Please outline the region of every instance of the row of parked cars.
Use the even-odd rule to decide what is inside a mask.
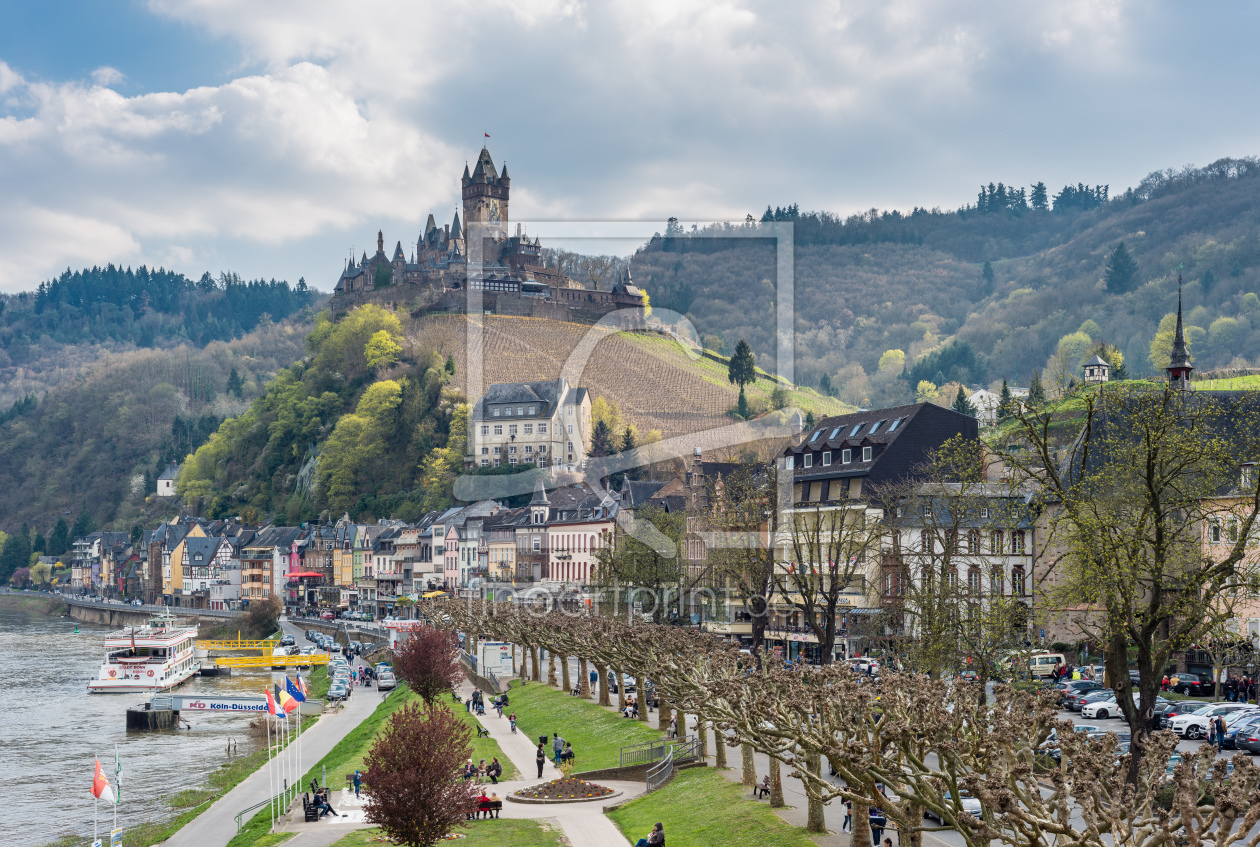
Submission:
[[[1220,745],[1227,749],[1242,749],[1254,754],[1260,752],[1260,706],[1237,703],[1184,700],[1171,701],[1158,696],[1153,713],[1161,729],[1167,729],[1188,740],[1200,740],[1209,737],[1209,723],[1219,717],[1224,718],[1226,731]],[[1083,718],[1103,720],[1122,717],[1122,713],[1117,703],[1115,692],[1090,681],[1068,681],[1058,685],[1063,692],[1062,704],[1065,709],[1080,712]]]

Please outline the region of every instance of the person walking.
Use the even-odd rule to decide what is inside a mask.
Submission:
[[[553,733],[553,739],[552,743],[554,763],[559,766],[561,762],[561,756],[564,746],[564,739],[557,734],[559,733]]]
[[[542,778],[544,766],[546,762],[547,758],[543,744],[540,742],[537,747],[536,754],[537,774],[538,778]]]
[[[1207,727],[1207,734],[1206,740],[1209,746],[1216,746],[1216,740],[1217,726],[1214,718],[1210,718]]]
[[[1227,731],[1224,717],[1218,714],[1214,720],[1216,727],[1216,739],[1218,752],[1223,751],[1223,742]]]
[[[361,771],[356,770],[353,777],[353,786],[356,799],[360,797],[361,786],[362,782]]]
[[[849,799],[844,802],[845,815],[842,824],[842,832],[847,832],[851,831],[852,825],[852,803]]]
[[[671,716],[668,731],[668,737],[672,739],[677,738],[677,716]]]
[[[880,844],[882,839],[884,828],[887,822],[881,810],[876,807],[870,807],[869,821],[872,833],[872,844]]]

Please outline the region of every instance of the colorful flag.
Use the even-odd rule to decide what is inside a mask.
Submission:
[[[268,713],[273,716],[279,716],[280,712],[278,708],[277,702],[270,688],[265,688],[264,691],[267,701]]]
[[[95,771],[91,791],[94,797],[111,804],[115,802],[113,790],[100,764],[99,759],[94,759],[95,763]]]
[[[309,691],[303,677],[298,673],[296,678],[298,687],[303,695],[301,699],[304,702]]]
[[[490,138],[490,135],[487,133],[485,133],[485,137],[488,138]]]
[[[305,693],[303,687],[300,683],[301,678],[299,674],[299,684],[295,684],[286,674],[286,690],[289,695],[299,703],[306,701]]]
[[[286,715],[298,708],[298,702],[279,686],[277,682],[275,685],[275,701],[282,710],[282,714]]]

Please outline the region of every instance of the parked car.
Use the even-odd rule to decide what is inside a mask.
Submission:
[[[1205,738],[1207,734],[1209,720],[1218,716],[1226,716],[1241,710],[1254,710],[1258,707],[1226,703],[1222,704],[1206,704],[1192,712],[1172,718],[1168,727],[1176,734],[1191,740]]]
[[[334,683],[329,686],[327,698],[333,701],[346,699],[348,695],[348,686],[336,683]]]
[[[1077,696],[1070,701],[1068,705],[1071,710],[1083,712],[1084,706],[1104,700],[1114,700],[1115,696],[1114,691],[1104,688],[1100,688],[1082,695]]]
[[[978,819],[982,818],[982,807],[980,801],[964,791],[960,793],[958,800],[962,811],[965,812]],[[925,811],[924,817],[935,820],[939,823],[943,823],[938,815],[930,811]],[[951,804],[951,794],[947,791],[943,797],[945,804]]]
[[[1260,722],[1244,724],[1241,731],[1235,736],[1235,744],[1238,749],[1243,750],[1253,755],[1260,753]]]
[[[335,620],[335,615],[330,611],[325,611],[320,614],[320,618],[324,620]]]
[[[1093,719],[1107,719],[1113,717],[1121,717],[1122,713],[1113,694],[1113,697],[1084,705],[1081,711],[1083,717]],[[1141,697],[1137,691],[1132,694],[1135,705],[1139,703]],[[1161,698],[1157,698],[1157,705],[1169,702]]]
[[[295,637],[289,634],[286,634],[281,637],[279,644],[281,646],[294,646],[296,642]]]
[[[1170,676],[1170,687],[1176,693],[1187,694],[1193,696],[1215,696],[1215,685],[1209,674],[1176,673]]]
[[[1083,696],[1088,693],[1102,689],[1104,687],[1091,680],[1071,680],[1058,683],[1055,688],[1061,692],[1060,701],[1067,709],[1067,700],[1071,697]]]
[[[376,687],[380,690],[384,691],[393,689],[397,683],[395,675],[389,671],[385,671],[378,675]]]
[[[1226,734],[1222,740],[1221,747],[1228,749],[1238,749],[1237,739],[1240,734],[1245,735],[1249,733],[1254,735],[1260,728],[1260,708],[1250,710],[1241,710],[1226,718]]]

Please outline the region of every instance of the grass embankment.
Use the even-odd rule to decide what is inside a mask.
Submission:
[[[459,830],[465,837],[458,840],[459,847],[555,847],[566,844],[559,832],[543,821],[498,819],[470,822],[467,828]],[[366,829],[356,831],[335,842],[331,847],[364,847],[380,842],[374,841],[383,835],[380,829]]]
[[[392,714],[417,698],[409,689],[399,688],[385,700],[365,719],[304,775],[301,785],[308,786],[311,780],[326,772],[329,787],[335,791],[346,787],[345,775],[364,768],[364,760],[379,733]],[[269,847],[292,835],[284,833],[272,834],[268,832],[271,823],[269,811],[264,808],[242,827],[241,832],[229,842],[228,847]],[[488,763],[497,756],[504,768],[504,779],[516,778],[518,772],[493,738],[475,739],[476,719],[460,707],[453,708],[453,712],[474,727],[473,754],[474,762],[484,757]],[[351,696],[369,696],[375,689],[359,689],[359,693]]]
[[[762,847],[773,844],[777,847],[817,847],[804,830],[787,824],[772,811],[767,802],[760,803],[750,798],[750,792],[708,768],[695,768],[679,772],[665,787],[614,809],[609,816],[632,844],[647,836],[657,822],[663,823],[667,843],[672,847],[708,847],[719,844],[723,847]]]
[[[64,602],[58,598],[35,594],[2,592],[0,596],[0,608],[37,612],[48,616],[64,614],[68,608]]]
[[[593,701],[574,697],[541,683],[532,683],[523,686],[517,680],[512,682],[509,711],[517,715],[518,730],[536,743],[539,736],[557,733],[572,744],[576,757],[576,772],[619,766],[619,747],[660,740],[663,734],[643,722],[627,719],[598,705]],[[551,746],[548,740],[547,753],[551,756]]]

